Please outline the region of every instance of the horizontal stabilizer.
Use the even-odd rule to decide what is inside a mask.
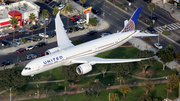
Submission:
[[[119,63],[134,62],[144,60],[149,59],[151,58],[146,58],[132,59],[107,59],[95,57],[82,57],[84,58],[80,58],[78,59],[72,60],[72,63],[88,63],[92,64],[105,63],[103,64],[110,63]]]
[[[146,33],[140,33],[142,32],[138,33],[132,36],[135,37],[149,37],[154,36],[158,36],[158,34],[154,34]]]

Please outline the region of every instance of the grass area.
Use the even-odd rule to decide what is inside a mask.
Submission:
[[[141,51],[134,47],[119,47],[114,49],[113,49],[99,54],[95,56],[98,57],[106,57],[107,56],[111,58],[133,58]]]
[[[34,75],[34,80],[30,80],[30,82],[44,81],[49,80],[60,80],[64,79],[63,76],[63,74],[61,72],[62,67],[58,67],[49,71],[44,72],[39,74]],[[50,74],[52,78],[51,79],[49,78],[50,76]]]
[[[145,91],[140,87],[132,87],[131,90],[133,91],[126,94],[126,98],[123,98],[122,92],[121,94],[117,89],[108,90],[104,91],[99,94],[99,98],[95,98],[94,96],[91,97],[89,101],[108,101],[107,97],[109,94],[110,93],[118,93],[119,99],[119,101],[138,101],[139,99],[140,98],[144,96]],[[166,86],[166,84],[157,84],[159,85],[155,85],[155,88],[151,90],[150,91],[151,96],[156,98],[163,99],[167,97],[167,93],[165,89],[164,89]],[[79,93],[81,94],[69,95],[69,98],[65,101],[74,101],[74,99],[78,99],[78,101],[86,101],[85,93]],[[169,97],[170,99],[177,98],[178,96],[178,89],[176,89],[178,88],[174,89],[174,91],[169,93]],[[63,101],[61,97],[62,96],[59,96],[55,98],[54,97],[53,101]],[[44,98],[46,99],[42,99],[38,100],[39,101],[47,101],[50,99]],[[32,100],[24,100],[26,101],[38,101],[35,99],[30,99]]]
[[[170,33],[169,31],[163,31],[162,34],[167,35],[171,34]]]

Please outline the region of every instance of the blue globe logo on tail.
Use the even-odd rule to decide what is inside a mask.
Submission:
[[[135,30],[136,25],[141,11],[142,7],[142,6],[138,8],[137,9],[131,17],[129,21],[125,27],[123,28],[122,33],[125,32],[131,31]]]

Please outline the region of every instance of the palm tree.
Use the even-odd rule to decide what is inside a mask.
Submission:
[[[156,9],[156,5],[154,3],[150,3],[148,6],[148,8],[151,12],[151,20],[152,18],[152,11]]]
[[[85,4],[86,0],[79,0],[80,3],[82,3],[82,6],[84,2]],[[83,6],[82,8],[82,15],[83,13]]]
[[[45,18],[49,17],[49,13],[48,10],[44,9],[42,12],[42,16],[44,19],[45,21]],[[44,37],[46,41],[45,35],[46,37],[46,23],[45,25],[44,32]]]
[[[124,86],[120,86],[118,90],[119,91],[122,93],[124,98],[125,98],[125,94],[129,92],[131,92],[131,88],[129,86],[125,85]]]
[[[64,89],[66,93],[66,90],[67,86],[71,83],[66,80],[61,84],[57,84],[60,86],[64,86]]]
[[[60,11],[62,10],[59,10],[59,9],[56,5],[53,9],[53,15],[56,16],[56,14]]]
[[[18,23],[17,18],[15,17],[11,17],[10,23],[12,26],[13,27],[15,28],[13,29],[15,30]],[[15,39],[15,31],[14,31],[13,36],[13,40]],[[14,42],[13,42],[13,46],[14,46]]]
[[[125,82],[123,77],[121,76],[119,77],[117,77],[116,80],[120,81],[120,85],[121,85],[121,81],[124,83]]]
[[[33,23],[36,19],[35,14],[34,13],[30,13],[29,19],[32,25],[33,25]],[[33,30],[32,32],[32,42],[33,40]]]

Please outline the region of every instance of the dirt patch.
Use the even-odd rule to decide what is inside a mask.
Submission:
[[[145,77],[149,76],[152,77],[155,73],[156,75],[156,71],[153,69],[147,69],[145,73],[142,73],[142,70],[144,69],[140,69],[136,71],[132,74],[139,77]]]

